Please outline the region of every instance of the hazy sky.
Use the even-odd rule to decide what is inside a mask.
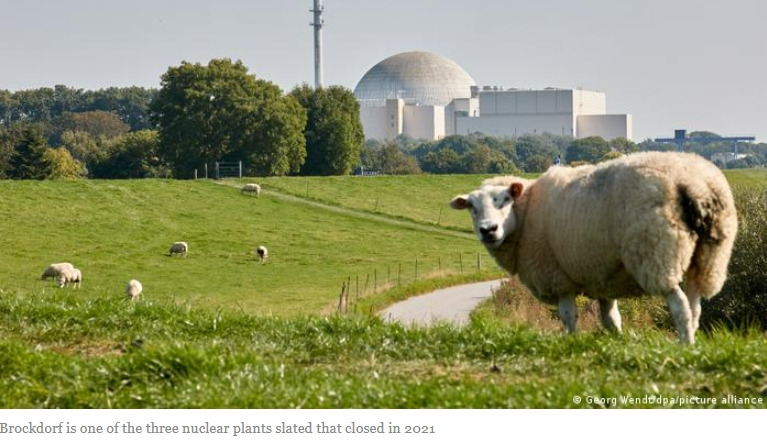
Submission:
[[[763,0],[379,0],[325,0],[325,82],[353,88],[367,70],[382,59],[403,51],[420,50],[444,55],[460,64],[479,84],[523,88],[561,87],[598,90],[606,93],[608,113],[631,113],[634,121],[634,140],[672,136],[675,128],[712,131],[724,136],[753,135],[767,143],[767,1]],[[213,58],[239,59],[257,76],[274,82],[286,91],[303,82],[313,84],[313,46],[309,0],[136,0],[116,2],[101,0],[0,0],[0,88],[13,91],[61,84],[75,88],[96,89],[113,86],[159,87],[162,73],[183,61],[206,63]]]

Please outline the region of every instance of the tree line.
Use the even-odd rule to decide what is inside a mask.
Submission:
[[[247,176],[296,175],[346,175],[356,171],[371,170],[386,174],[520,173],[545,171],[558,158],[565,164],[595,163],[640,150],[674,150],[677,146],[646,141],[637,144],[624,138],[606,140],[596,136],[582,139],[548,134],[529,134],[507,139],[479,134],[449,136],[439,140],[416,140],[401,136],[389,141],[364,140],[357,101],[349,89],[338,86],[316,89],[303,84],[286,93],[273,83],[250,74],[242,62],[216,58],[205,65],[184,62],[165,71],[159,90],[134,87],[89,91],[61,86],[14,92],[0,90],[0,178],[28,179],[125,178],[171,177],[184,179],[193,177],[196,171],[217,161],[242,161]],[[732,143],[696,142],[695,137],[717,138],[711,132],[692,132],[685,148],[717,162],[721,168],[757,167],[767,163],[767,144],[740,144],[740,157],[715,155],[733,150]]]
[[[330,175],[349,174],[358,163],[360,149],[364,140],[357,101],[351,91],[338,85],[316,90],[303,84],[286,93],[273,83],[250,74],[241,62],[215,58],[206,65],[183,62],[180,66],[172,67],[162,76],[160,90],[136,88],[113,88],[92,92],[59,86],[19,92],[0,91],[0,177],[18,179],[73,178],[136,178],[159,177],[192,178],[195,170],[217,161],[242,161],[246,174],[262,176],[283,175]]]

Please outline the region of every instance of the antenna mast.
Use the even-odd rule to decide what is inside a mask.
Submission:
[[[322,46],[322,29],[324,22],[322,15],[324,8],[322,4],[322,0],[313,0],[314,7],[311,11],[313,14],[313,22],[309,24],[314,28],[314,53],[315,75],[315,88],[317,89],[323,87],[324,80],[323,75]]]

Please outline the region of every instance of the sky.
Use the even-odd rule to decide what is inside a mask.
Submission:
[[[437,53],[459,63],[479,84],[530,89],[550,87],[594,89],[606,93],[608,113],[633,115],[633,141],[672,136],[674,129],[705,130],[725,136],[755,136],[759,142],[767,142],[767,0],[532,0],[324,0],[324,47],[325,85],[341,85],[353,90],[360,78],[376,63],[396,53],[417,50]],[[302,83],[314,83],[311,0],[136,0],[116,2],[101,0],[0,0],[0,89],[13,91],[61,85],[82,89],[135,86],[159,88],[162,74],[183,61],[205,64],[216,57],[242,61],[255,76],[278,84],[285,92]]]

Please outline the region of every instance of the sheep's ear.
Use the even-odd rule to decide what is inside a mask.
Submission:
[[[510,185],[510,192],[513,199],[516,199],[522,194],[524,187],[523,183],[516,182]]]
[[[462,195],[464,196],[457,196],[452,200],[450,202],[450,207],[457,210],[461,210],[466,209],[469,207],[469,203],[466,195]]]

